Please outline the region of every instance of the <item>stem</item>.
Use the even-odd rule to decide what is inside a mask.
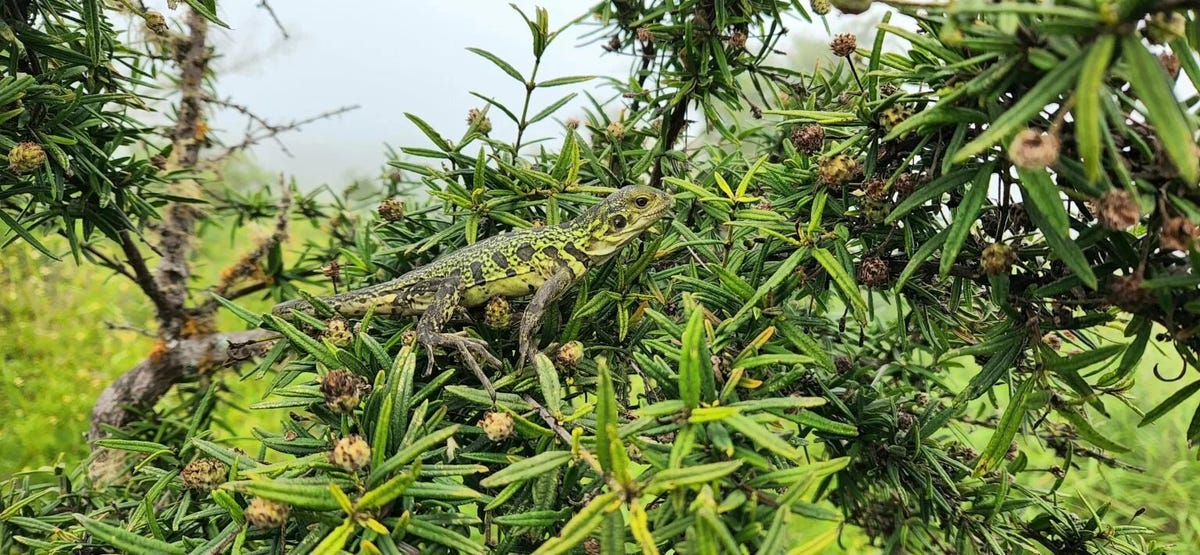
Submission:
[[[518,126],[518,132],[514,147],[514,158],[519,154],[524,133],[529,124],[527,120],[528,111],[533,91],[536,87],[536,79],[540,65],[541,57],[537,56],[531,74],[526,86],[526,93]]]

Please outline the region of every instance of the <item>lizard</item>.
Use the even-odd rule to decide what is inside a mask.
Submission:
[[[447,254],[389,281],[322,298],[336,313],[346,317],[362,316],[373,308],[376,315],[419,316],[415,338],[428,352],[427,373],[432,367],[436,347],[454,348],[483,385],[494,402],[497,394],[477,360],[499,368],[502,363],[491,353],[485,341],[458,333],[446,333],[441,330],[458,309],[479,306],[496,296],[511,298],[532,296],[519,324],[517,367],[536,354],[535,336],[548,306],[563,296],[589,269],[608,260],[664,216],[674,204],[671,194],[650,186],[632,185],[619,189],[573,219],[557,225],[514,230],[487,238]],[[276,304],[271,313],[285,318],[293,309],[313,314],[313,306],[302,298]]]

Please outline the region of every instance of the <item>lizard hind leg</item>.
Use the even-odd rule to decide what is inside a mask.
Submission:
[[[537,345],[536,334],[549,305],[561,297],[571,286],[575,280],[575,276],[569,268],[563,268],[551,276],[535,293],[531,299],[522,318],[519,334],[519,355],[517,361],[518,368],[523,367],[527,361],[531,366],[537,351]]]
[[[434,348],[439,347],[453,347],[458,353],[464,364],[470,368],[487,391],[494,403],[496,398],[496,392],[479,363],[480,358],[487,364],[500,367],[501,363],[488,349],[488,344],[482,340],[465,336],[460,333],[445,333],[440,330],[448,322],[459,305],[461,294],[461,278],[456,274],[442,280],[438,285],[433,300],[419,320],[417,326],[417,341],[427,349],[428,355],[427,373],[431,371],[434,361]]]

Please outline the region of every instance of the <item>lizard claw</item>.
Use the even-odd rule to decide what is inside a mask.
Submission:
[[[455,348],[463,362],[474,373],[488,393],[494,406],[497,398],[496,392],[479,363],[477,357],[483,359],[486,364],[497,367],[502,366],[501,362],[489,351],[487,343],[482,340],[457,334],[439,334],[427,338],[426,346],[430,349],[430,369],[433,363],[432,350],[434,346],[446,346]]]

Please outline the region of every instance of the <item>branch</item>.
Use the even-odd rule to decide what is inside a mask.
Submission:
[[[687,94],[674,108],[670,116],[666,136],[661,151],[656,158],[649,183],[651,187],[660,187],[663,177],[663,160],[666,156],[666,153],[672,149],[679,136],[686,122],[687,107],[691,97]]]
[[[280,31],[285,40],[290,38],[285,28],[270,4],[265,0],[260,0],[258,7],[265,9],[268,13]]]
[[[259,134],[248,132],[242,142],[229,148],[223,153],[215,158],[219,160],[226,158],[240,151],[255,145],[266,139],[273,139],[281,134],[299,129],[303,126],[314,122],[338,116],[361,107],[357,105],[349,105],[330,110],[302,120],[297,120],[284,124],[270,124],[265,120],[246,111],[244,112],[263,127],[263,133]],[[236,110],[242,111],[238,106],[229,104],[223,104]]]
[[[136,243],[127,230],[121,230],[119,234],[121,248],[127,260],[127,264],[132,268],[134,281],[152,302],[156,309],[156,313],[161,321],[171,310],[170,303],[159,287]],[[124,269],[122,273],[129,275]]]
[[[150,408],[173,386],[185,377],[203,368],[228,367],[262,354],[270,347],[277,335],[269,330],[255,329],[179,340],[168,350],[157,350],[110,385],[98,398],[93,408],[88,438],[91,442],[104,437],[104,426],[123,427],[136,413],[134,409]]]
[[[284,184],[282,174],[279,181],[282,188],[282,194],[276,217],[275,228],[271,235],[264,239],[252,250],[241,258],[233,265],[222,271],[219,281],[213,289],[213,294],[228,298],[228,293],[232,286],[238,281],[253,274],[258,267],[258,261],[266,256],[273,249],[285,240],[288,232],[289,212],[292,201],[292,190]],[[215,298],[210,298],[199,308],[200,314],[211,314],[219,307]],[[243,295],[249,292],[238,292]]]

